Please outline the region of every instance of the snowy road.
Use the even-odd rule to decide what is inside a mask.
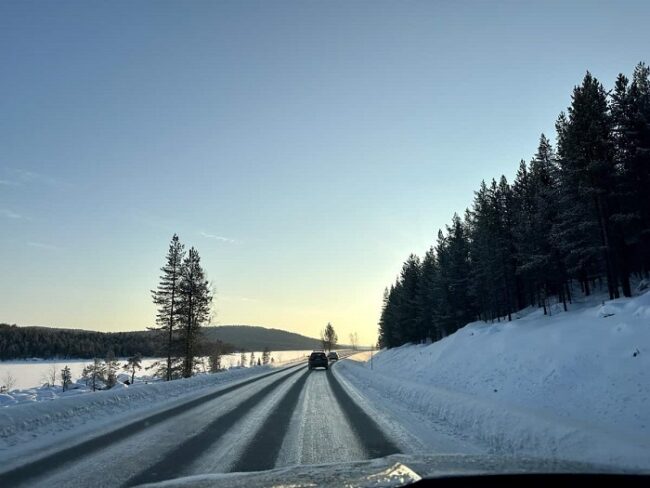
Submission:
[[[329,370],[308,371],[305,364],[301,364],[263,375],[220,389],[208,395],[128,424],[102,435],[71,446],[63,446],[25,464],[16,463],[11,470],[0,474],[0,486],[130,486],[193,474],[267,470],[275,467],[369,459],[405,451],[408,440],[392,426],[378,419],[375,412],[362,405],[337,373],[337,364]]]

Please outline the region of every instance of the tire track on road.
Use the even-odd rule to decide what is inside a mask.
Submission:
[[[233,425],[247,414],[282,383],[300,373],[306,366],[302,365],[299,369],[270,383],[246,399],[233,409],[222,415],[207,425],[202,432],[188,439],[152,466],[130,478],[123,486],[129,487],[147,483],[157,482],[181,476],[186,473],[193,461],[202,455],[228,431]],[[289,393],[295,388],[294,384]]]
[[[232,467],[231,472],[261,471],[274,468],[284,439],[289,429],[289,424],[300,397],[301,392],[309,376],[308,371],[293,384],[285,395],[274,408],[260,428],[251,442],[247,446],[237,462]]]
[[[327,372],[327,376],[330,387],[335,396],[349,423],[359,440],[366,450],[369,459],[377,458],[399,453],[401,452],[395,443],[387,437],[378,425],[351,397],[345,390],[334,375],[330,368]]]

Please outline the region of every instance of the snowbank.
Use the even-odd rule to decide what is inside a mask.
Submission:
[[[39,442],[47,443],[49,437],[63,433],[77,435],[93,431],[113,423],[118,419],[123,422],[125,414],[138,414],[162,409],[180,400],[184,401],[206,393],[221,385],[269,372],[272,367],[262,366],[253,368],[235,368],[221,373],[200,375],[186,379],[180,379],[169,382],[136,383],[130,387],[122,384],[116,388],[84,394],[75,394],[75,390],[64,393],[71,396],[59,398],[55,401],[33,402],[0,408],[0,458],[3,451],[21,444]],[[0,394],[0,405],[11,401],[16,395],[12,391],[12,395]]]
[[[75,359],[57,360],[50,360],[34,358],[27,360],[18,360],[0,361],[0,389],[5,385],[7,376],[12,376],[15,385],[10,389],[25,390],[33,390],[50,381],[53,371],[55,372],[56,382],[60,382],[60,372],[66,365],[70,368],[72,379],[75,380],[81,377],[84,367],[92,363],[92,360]],[[311,352],[306,350],[291,350],[271,352],[274,366],[303,358]],[[221,359],[221,364],[224,369],[238,367],[240,360],[240,353],[224,354]],[[143,369],[137,373],[137,377],[147,381],[147,370],[152,364],[166,358],[143,358],[141,364]],[[256,358],[262,358],[262,351],[253,351]],[[122,369],[122,365],[126,362],[127,358],[118,358]],[[246,352],[246,357],[250,359],[250,352]],[[207,367],[207,358],[203,358],[205,363]]]
[[[475,321],[443,340],[430,345],[411,345],[380,352],[374,357],[372,371],[368,362],[342,362],[339,372],[362,392],[376,399],[388,408],[394,402],[433,422],[442,421],[497,453],[522,454],[612,464],[631,467],[650,468],[650,292],[632,299],[621,299],[601,303],[597,297],[572,306],[568,313],[553,310],[554,316],[544,316],[542,310],[525,310],[515,321],[490,324]]]

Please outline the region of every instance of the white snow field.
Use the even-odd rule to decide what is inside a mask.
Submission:
[[[112,389],[64,397],[52,402],[33,402],[0,408],[0,459],[4,450],[14,449],[20,445],[38,443],[38,439],[44,440],[63,436],[68,432],[76,434],[99,430],[103,427],[118,427],[121,419],[132,413],[149,413],[177,402],[184,402],[202,394],[208,389],[271,371],[271,367],[265,366],[252,368],[236,368],[220,373],[199,375],[188,379],[181,379],[168,382],[161,381],[149,384],[137,383],[129,387],[120,383]]]
[[[305,361],[303,351],[284,351],[272,365],[244,368],[236,367],[217,373],[200,374],[191,378],[174,380],[170,382],[158,381],[146,383],[141,380],[129,386],[120,382],[110,390],[92,391],[82,388],[61,393],[61,387],[32,389],[32,393],[13,391],[9,394],[0,394],[0,460],[10,454],[14,457],[22,452],[39,452],[42,447],[56,445],[89,435],[95,436],[121,426],[129,420],[161,411],[246,379],[265,374],[277,369]],[[23,396],[37,396],[36,400],[47,399],[46,391],[51,391],[50,398],[57,401],[37,401],[33,398],[26,400]]]
[[[0,361],[0,388],[5,385],[7,376],[11,376],[15,383],[13,389],[19,395],[24,393],[33,400],[41,399],[41,394],[44,390],[40,387],[47,381],[47,377],[51,375],[52,367],[56,372],[56,380],[60,383],[60,372],[66,365],[70,368],[73,381],[79,379],[85,366],[91,364],[92,361],[81,359],[57,360],[32,359],[29,360]],[[275,363],[282,364],[299,358],[303,358],[311,352],[306,350],[289,350],[287,351],[274,351],[270,353]],[[143,358],[142,363],[142,369],[136,375],[136,379],[147,381],[152,379],[146,368],[156,361],[163,360],[165,358]],[[224,354],[221,359],[222,368],[227,369],[237,367],[240,362],[240,353]],[[53,392],[56,397],[56,391],[43,392],[44,399],[51,399]],[[262,351],[253,351],[256,358],[262,358]],[[126,358],[119,358],[120,366],[126,362]],[[250,359],[250,352],[246,352],[246,357]],[[25,398],[25,395],[19,397]]]
[[[604,301],[601,295],[571,304],[568,312],[553,306],[552,316],[544,316],[542,310],[527,309],[511,322],[492,323],[474,322],[439,342],[427,345],[409,345],[379,352],[370,363],[366,352],[355,361],[342,361],[337,373],[382,413],[395,418],[425,445],[436,447],[431,431],[452,429],[461,438],[499,454],[524,455],[608,464],[622,467],[650,469],[650,292],[633,298]]]

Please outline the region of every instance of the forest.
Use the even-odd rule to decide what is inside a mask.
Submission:
[[[509,183],[505,176],[480,184],[471,206],[461,216],[454,214],[449,225],[438,232],[437,241],[422,257],[410,254],[394,284],[385,290],[379,326],[379,346],[389,348],[404,344],[439,340],[472,321],[512,320],[513,313],[529,306],[543,307],[545,315],[552,301],[567,310],[575,292],[590,296],[596,284],[605,287],[610,299],[632,296],[632,280],[636,277],[644,288],[650,268],[650,70],[645,63],[638,63],[630,79],[621,73],[609,91],[589,72],[573,91],[570,106],[557,117],[555,145],[542,133],[537,151],[530,161],[521,161],[513,181]]]
[[[45,327],[20,327],[14,324],[0,323],[0,360],[39,358],[44,359],[84,359],[103,358],[111,354],[117,357],[129,357],[139,354],[145,357],[159,357],[165,354],[164,341],[156,331],[136,331],[111,333],[73,329],[64,329]],[[217,345],[222,353],[233,352],[235,347],[212,337],[207,337],[199,342],[200,354],[206,354]]]

